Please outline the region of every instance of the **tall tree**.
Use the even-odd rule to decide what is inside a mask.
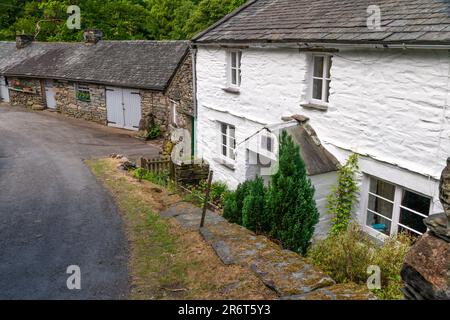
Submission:
[[[278,169],[276,173],[272,176],[267,196],[266,210],[268,210],[267,214],[271,216],[272,226],[272,235],[280,240],[285,248],[290,249],[305,254],[310,244],[319,215],[314,198],[314,189],[307,175],[305,165],[300,155],[299,146],[295,144],[285,130],[281,134],[279,154]]]

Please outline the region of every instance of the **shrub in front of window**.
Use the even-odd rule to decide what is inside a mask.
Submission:
[[[308,178],[304,162],[301,158],[299,146],[295,144],[285,130],[281,135],[279,153],[278,170],[276,174],[272,176],[267,194],[267,204],[266,209],[271,218],[271,233],[275,238],[279,239],[284,247],[300,253],[305,254],[309,246],[317,223],[319,219],[319,215],[314,198],[314,189],[309,178]]]
[[[307,257],[312,263],[320,268],[338,283],[345,283],[352,282],[363,285],[366,285],[368,277],[367,268],[372,265],[380,267],[381,275],[381,289],[376,289],[372,292],[380,299],[403,299],[403,295],[401,289],[403,285],[401,280],[400,273],[404,260],[412,244],[412,239],[403,234],[388,238],[381,246],[373,241],[367,234],[362,231],[360,226],[356,223],[351,223],[346,230],[338,233],[332,233],[327,238],[316,241],[309,251]]]
[[[327,198],[327,204],[328,214],[333,215],[332,220],[331,233],[338,233],[347,229],[351,217],[353,206],[357,196],[358,188],[357,183],[355,180],[355,175],[358,169],[358,156],[355,154],[351,154],[345,165],[338,170],[338,180],[337,185],[333,186],[330,194]]]

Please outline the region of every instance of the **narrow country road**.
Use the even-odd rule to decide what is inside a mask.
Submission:
[[[155,156],[159,153],[157,149],[117,130],[47,112],[32,112],[0,103],[0,299],[125,299],[128,293],[127,244],[118,210],[109,194],[101,186],[85,165],[82,159],[104,156],[114,152],[132,157],[143,154]],[[79,266],[81,271],[81,290],[68,290],[66,283],[69,276],[66,271],[70,265]]]

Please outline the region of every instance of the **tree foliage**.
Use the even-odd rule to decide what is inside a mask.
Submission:
[[[267,219],[265,219],[265,192],[264,181],[260,176],[255,179],[250,181],[247,194],[244,199],[243,203],[242,212],[242,225],[250,230],[260,233],[267,231]]]
[[[258,177],[239,185],[236,192],[231,192],[225,203],[224,217],[232,222],[240,224],[257,233],[267,234],[279,240],[284,248],[293,250],[300,253],[305,254],[309,246],[319,217],[314,198],[314,189],[307,175],[305,164],[301,158],[299,148],[284,130],[281,136],[279,153],[278,170],[271,178],[270,186],[266,189],[262,178]]]
[[[317,223],[319,218],[319,215],[314,198],[315,191],[307,174],[305,165],[300,155],[299,146],[294,143],[290,135],[284,130],[281,135],[278,166],[278,171],[271,177],[271,181],[268,192],[266,209],[271,216],[272,225],[271,232],[273,236],[281,241],[284,247],[303,254],[307,251]]]
[[[355,180],[355,175],[358,169],[358,157],[355,153],[349,156],[349,157],[345,165],[340,168],[338,172],[338,181],[336,186],[333,186],[331,194],[327,198],[327,208],[329,214],[333,215],[332,222],[331,233],[339,233],[346,230],[349,224],[354,203],[355,202],[358,190],[357,182]]]
[[[82,41],[82,29],[91,28],[101,29],[104,34],[104,39],[116,40],[135,39],[153,39],[157,40],[170,39],[188,39],[209,26],[245,2],[245,0],[107,0],[34,0],[30,1],[20,0],[1,0],[0,5],[0,40],[13,40],[16,33],[25,33],[37,36],[37,40],[46,41]],[[67,28],[66,23],[68,16],[66,10],[69,5],[78,5],[81,10],[81,30],[71,30]]]

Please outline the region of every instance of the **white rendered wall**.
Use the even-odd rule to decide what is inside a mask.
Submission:
[[[218,153],[218,132],[214,121],[219,120],[235,125],[238,143],[266,124],[280,123],[282,116],[302,114],[311,118],[310,123],[327,149],[343,163],[351,150],[362,155],[360,170],[432,197],[435,203],[434,212],[441,211],[437,198],[438,179],[450,153],[450,115],[445,109],[449,99],[449,54],[444,50],[342,50],[332,57],[330,104],[327,112],[301,108],[301,104],[307,102],[309,55],[296,49],[244,49],[242,59],[242,83],[239,95],[222,91],[226,84],[226,49],[199,47],[197,60],[198,118],[197,138],[198,149],[212,165],[216,178],[228,182],[232,187],[244,179],[245,152],[238,151],[237,169],[233,171],[211,160],[211,153]]]

